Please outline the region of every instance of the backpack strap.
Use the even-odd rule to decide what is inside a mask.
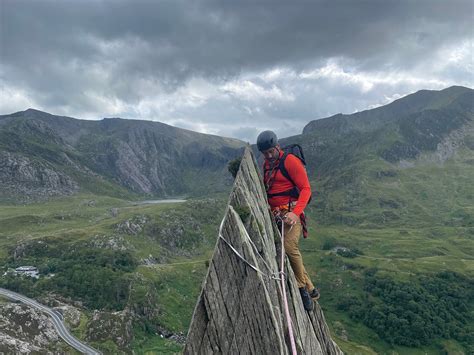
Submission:
[[[276,197],[279,196],[287,196],[297,198],[299,198],[299,190],[295,185],[294,187],[288,190],[281,192],[272,194],[268,193],[267,192],[267,197],[270,198]]]
[[[293,187],[290,189],[282,192],[271,194],[267,193],[267,197],[270,198],[278,196],[287,196],[295,198],[299,198],[300,191],[289,174],[285,166],[285,161],[289,153],[285,152],[281,158],[278,166],[278,170],[281,172],[284,177],[292,183]]]
[[[288,172],[285,166],[285,161],[289,153],[287,152],[286,151],[280,160],[278,169],[279,169],[284,177],[292,183],[292,185],[296,186],[296,185],[291,177]]]
[[[285,161],[288,155],[293,153],[290,153],[286,151],[280,159],[279,163],[278,168],[284,177],[292,183],[293,187],[290,189],[279,193],[271,194],[270,195],[267,191],[267,197],[270,198],[278,196],[287,196],[292,197],[298,199],[300,194],[300,191],[293,180],[288,172],[288,171],[285,166]],[[312,199],[311,195],[307,203],[310,203]],[[302,162],[303,162],[304,165],[304,159]]]

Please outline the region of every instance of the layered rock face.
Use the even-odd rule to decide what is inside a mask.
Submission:
[[[7,302],[0,304],[0,354],[10,354],[47,353],[60,353],[65,352],[65,349],[70,349],[59,337],[50,319],[45,315],[34,308],[24,305]]]
[[[31,195],[47,197],[58,195],[70,195],[78,191],[79,188],[76,182],[67,175],[61,172],[55,170],[53,166],[45,162],[34,161],[19,154],[0,151],[0,187],[1,185],[0,197],[3,195],[26,196],[27,197]]]
[[[14,200],[27,196],[31,199],[41,200],[54,195],[68,195],[78,190],[103,193],[124,193],[125,189],[135,193],[161,197],[183,195],[199,195],[227,191],[232,183],[227,171],[227,162],[241,154],[244,142],[234,139],[202,134],[170,126],[157,122],[118,119],[114,118],[97,121],[87,121],[53,115],[30,109],[8,115],[0,115],[0,196]]]
[[[230,198],[228,207],[221,226],[212,261],[193,315],[184,352],[186,354],[232,354],[236,353],[253,354],[288,354],[292,352],[284,306],[279,271],[279,257],[281,250],[281,238],[269,212],[263,185],[251,151],[247,147]],[[316,302],[313,311],[308,312],[304,310],[295,278],[289,263],[285,257],[286,291],[295,342],[298,354],[343,354],[332,340],[321,309]]]

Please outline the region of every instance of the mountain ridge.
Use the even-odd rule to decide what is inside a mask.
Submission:
[[[473,307],[472,298],[474,215],[474,117],[471,100],[471,88],[463,94],[456,89],[452,92],[423,92],[422,110],[398,117],[392,124],[380,124],[374,129],[350,129],[341,135],[337,120],[328,130],[315,131],[281,139],[281,144],[300,143],[304,149],[313,191],[313,202],[306,207],[310,237],[300,241],[307,270],[322,292],[321,303],[334,340],[346,353],[429,353],[472,352]],[[174,333],[187,331],[192,312],[189,294],[198,297],[199,285],[211,263],[205,263],[211,254],[198,254],[201,247],[210,253],[225,202],[215,198],[172,206],[167,210],[156,207],[131,206],[130,202],[106,197],[110,194],[138,197],[128,194],[127,181],[113,180],[125,177],[116,173],[114,162],[127,163],[119,152],[129,152],[131,161],[146,165],[156,157],[159,141],[151,134],[120,129],[105,137],[100,129],[86,136],[87,140],[71,136],[66,140],[52,131],[50,125],[25,123],[5,129],[2,118],[0,122],[0,182],[5,183],[4,172],[18,185],[18,179],[30,176],[37,189],[50,190],[61,177],[53,174],[64,171],[83,187],[85,177],[87,189],[100,188],[99,194],[80,194],[81,190],[69,191],[65,182],[59,196],[70,194],[74,196],[45,203],[3,208],[1,217],[4,265],[15,267],[22,265],[38,265],[49,273],[53,265],[62,265],[56,272],[57,277],[70,281],[66,290],[60,288],[59,278],[48,278],[49,288],[40,291],[62,290],[74,299],[89,300],[88,307],[104,307],[95,303],[104,302],[104,289],[84,289],[84,282],[73,283],[68,265],[80,264],[79,272],[90,266],[99,276],[96,280],[111,280],[108,271],[81,258],[90,254],[114,257],[120,249],[132,256],[140,277],[131,297],[115,300],[119,306],[127,298],[142,322],[136,329],[148,329],[146,335],[135,333],[137,338],[162,340],[158,328],[146,326],[156,324]],[[223,159],[233,154],[233,146],[221,146],[229,153],[211,152],[202,163],[201,151],[186,151],[186,142],[178,142],[168,137],[159,153],[167,158],[159,167],[172,172],[165,163],[183,164],[175,169],[189,180],[196,168],[197,184],[209,187],[208,196],[213,197],[217,187],[227,188],[221,176],[229,176]],[[124,336],[113,335],[112,326],[107,328],[107,336],[120,346]],[[246,209],[237,210],[234,220],[245,219]],[[96,168],[109,169],[109,175],[100,175]],[[189,166],[179,160],[181,156],[190,157]],[[209,177],[213,173],[218,185],[212,187]],[[140,183],[145,174],[130,175]],[[392,297],[394,289],[408,297]],[[88,334],[96,334],[96,325],[88,327]],[[78,169],[90,169],[80,176],[75,173]],[[114,303],[114,296],[110,294],[106,306]],[[8,170],[2,166],[5,161],[13,163]],[[145,144],[136,147],[131,143],[143,140]],[[251,227],[258,235],[261,231],[258,225]],[[45,242],[52,247],[49,251],[42,248]],[[122,229],[117,226],[133,226],[132,230]],[[25,283],[26,292],[35,291]],[[85,150],[75,149],[79,142]],[[125,284],[123,297],[130,288]],[[83,280],[91,280],[86,271]],[[413,313],[421,322],[413,322]],[[146,146],[146,154],[138,154]],[[116,324],[124,324],[117,317]],[[426,99],[433,94],[437,99]]]
[[[383,124],[392,120],[398,116],[403,116],[429,108],[441,99],[449,101],[452,96],[456,98],[463,94],[471,93],[471,96],[474,91],[469,88],[461,86],[452,86],[439,91],[435,90],[421,90],[398,99],[388,104],[372,109],[365,110],[351,114],[345,114],[339,113],[335,115],[311,121],[303,128],[302,134],[307,134],[315,131],[319,128],[325,129],[326,127],[336,125],[336,121],[340,121],[337,124],[356,129],[361,120],[366,126],[368,120],[374,120],[381,122],[372,128],[378,128]],[[351,125],[357,120],[355,127]]]
[[[79,120],[68,117],[57,116],[31,109],[2,117],[0,125],[0,151],[3,161],[7,160],[6,152],[15,155],[8,158],[9,163],[0,163],[4,168],[4,174],[12,175],[15,164],[11,160],[25,160],[23,164],[32,165],[35,160],[39,165],[34,175],[42,175],[47,169],[56,171],[70,177],[82,189],[88,191],[86,185],[97,185],[100,191],[102,182],[106,183],[105,190],[122,190],[121,194],[143,194],[151,196],[167,196],[205,194],[209,187],[196,183],[203,177],[214,184],[214,190],[223,192],[229,188],[230,180],[226,176],[226,163],[239,154],[245,143],[235,139],[219,137],[181,129],[157,122],[126,120],[113,118],[96,121]],[[13,186],[10,190],[17,191],[17,195],[25,195],[23,186],[28,184],[31,179],[26,177],[18,179],[17,189]],[[46,196],[61,195],[60,190],[47,192]],[[42,196],[30,190],[32,198]],[[89,182],[81,183],[84,179]],[[13,192],[11,198],[15,197]]]
[[[424,220],[436,223],[442,220],[449,224],[448,212],[443,208],[434,208],[428,204],[430,200],[411,201],[411,196],[407,193],[413,185],[418,185],[416,175],[419,169],[436,169],[439,178],[425,177],[425,185],[420,188],[430,190],[430,186],[438,186],[449,175],[454,182],[459,180],[451,171],[457,171],[462,176],[471,174],[471,166],[469,162],[474,155],[474,90],[462,87],[456,87],[438,91],[424,91],[413,94],[409,98],[410,103],[421,95],[424,103],[416,105],[423,110],[403,115],[394,115],[390,112],[394,106],[388,108],[389,113],[373,119],[373,111],[379,112],[387,110],[386,106],[362,113],[336,119],[317,120],[310,123],[302,134],[279,140],[282,146],[298,142],[303,148],[307,164],[307,168],[318,204],[316,208],[318,220],[330,223],[366,223],[370,220],[387,221],[386,216],[393,218],[392,223],[397,223],[396,218],[402,218],[398,213],[418,215],[420,208],[433,211],[433,216],[424,215]],[[460,201],[467,203],[471,194],[454,191],[452,195],[446,195],[455,210],[458,206]],[[379,206],[378,200],[398,200],[399,211]],[[406,101],[402,98],[395,103],[395,107],[402,105]],[[364,121],[371,121],[374,125],[366,125]],[[386,123],[385,117],[394,118]],[[368,215],[356,211],[366,211]],[[403,184],[399,181],[403,177]],[[408,208],[410,213],[404,212]]]

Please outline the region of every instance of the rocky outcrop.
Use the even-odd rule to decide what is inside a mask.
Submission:
[[[267,207],[263,186],[251,150],[246,149],[220,230],[212,261],[193,315],[184,352],[186,354],[236,353],[271,354],[286,354],[291,353],[290,341],[278,271],[278,256],[281,250],[281,239]],[[285,263],[286,281],[286,290],[296,346],[299,354],[341,354],[340,350],[332,340],[321,309],[316,302],[313,312],[306,312],[303,307],[293,272],[286,259]]]
[[[116,232],[129,235],[136,235],[140,233],[143,229],[149,219],[147,216],[135,216],[134,218],[124,221],[116,225],[116,229],[115,227]]]
[[[427,152],[423,154],[418,158],[417,163],[433,163],[442,164],[456,155],[462,148],[471,149],[469,145],[470,140],[474,141],[474,119],[460,129],[455,130],[445,137],[441,142],[437,144],[436,150],[433,152]]]
[[[67,304],[63,304],[63,305],[53,308],[57,311],[63,316],[65,323],[69,325],[70,328],[76,328],[80,325],[81,317],[81,312],[77,308]]]
[[[54,169],[54,167],[46,163],[30,159],[19,154],[0,151],[0,195],[11,196],[25,196],[26,200],[30,196],[36,196],[39,198],[45,198],[57,195],[69,195],[78,191],[78,184],[71,178],[67,175]]]
[[[7,302],[0,304],[0,353],[4,354],[23,353],[21,354],[36,353],[61,353],[68,348],[59,337],[49,317],[35,309],[26,305]]]
[[[110,250],[120,251],[133,250],[133,246],[125,240],[123,236],[117,235],[95,235],[91,240],[89,244],[93,248],[109,249]]]
[[[87,326],[86,341],[100,342],[104,342],[111,339],[119,348],[124,348],[128,346],[132,340],[133,336],[132,322],[133,318],[130,313],[126,310],[118,312],[103,312],[95,310],[92,316],[92,319],[88,322]]]

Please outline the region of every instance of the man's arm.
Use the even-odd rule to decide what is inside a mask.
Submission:
[[[311,188],[307,174],[306,170],[303,164],[297,157],[290,155],[289,154],[285,161],[285,166],[291,178],[300,191],[300,195],[297,202],[293,212],[298,218],[295,222],[299,220],[299,217],[306,207],[311,196]],[[294,217],[290,215],[289,218]]]

